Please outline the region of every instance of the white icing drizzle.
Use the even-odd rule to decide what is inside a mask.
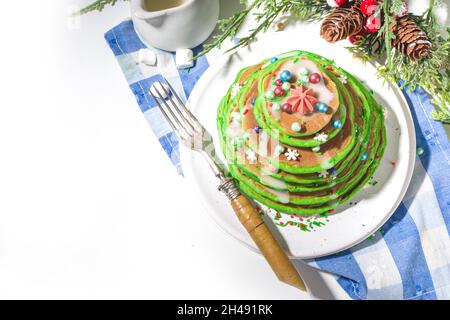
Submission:
[[[264,175],[264,173],[261,177],[261,182],[266,185],[280,190],[287,190],[287,184],[283,181],[279,179],[277,179],[268,175]]]
[[[243,134],[243,132],[241,124],[236,121],[232,121],[229,125],[226,131],[227,135],[231,138],[234,138],[239,136]]]
[[[259,135],[259,142],[258,153],[263,157],[267,157],[268,153],[268,146],[269,138],[268,134],[264,131],[262,131]]]
[[[334,167],[334,164],[332,160],[329,156],[328,154],[324,154],[324,158],[320,165],[322,169],[328,170]]]
[[[288,204],[290,201],[290,196],[289,192],[285,191],[276,190],[268,188],[266,188],[267,190],[268,191],[277,197],[277,201],[284,204]]]

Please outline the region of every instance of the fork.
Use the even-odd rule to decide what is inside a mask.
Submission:
[[[250,200],[240,192],[233,179],[227,177],[224,165],[215,156],[215,151],[212,137],[186,106],[168,81],[164,79],[167,88],[159,80],[153,88],[158,97],[150,90],[150,94],[158,106],[163,115],[178,137],[184,146],[194,151],[200,152],[205,158],[216,177],[221,181],[218,190],[224,193],[231,202],[232,207],[238,218],[253,240],[269,264],[280,281],[300,289],[306,292],[306,287],[299,274],[288,257],[267,226]]]

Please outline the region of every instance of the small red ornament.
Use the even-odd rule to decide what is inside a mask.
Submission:
[[[367,18],[365,29],[366,32],[371,33],[377,32],[381,27],[381,20],[379,17],[373,16],[371,16]]]
[[[274,94],[278,97],[282,97],[285,96],[286,93],[285,90],[280,87],[276,87],[274,90]]]
[[[282,86],[284,82],[280,79],[277,79],[275,83],[277,87],[278,86],[281,87]]]
[[[348,2],[348,0],[334,0],[336,4],[340,7],[346,5]]]
[[[287,113],[291,113],[293,112],[292,105],[289,103],[284,103],[282,106],[282,111]]]
[[[348,2],[348,0],[327,0],[328,5],[332,7],[341,7],[347,4]]]
[[[363,0],[360,5],[360,9],[363,14],[369,16],[373,15],[376,11],[378,7],[378,4],[376,0]]]
[[[309,77],[309,81],[314,84],[316,84],[320,82],[321,81],[321,77],[320,74],[316,73],[312,73]]]

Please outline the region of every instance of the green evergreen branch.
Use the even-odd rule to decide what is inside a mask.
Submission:
[[[254,41],[259,34],[268,30],[276,19],[282,15],[287,14],[291,14],[296,17],[299,21],[314,21],[319,20],[328,14],[334,8],[330,8],[324,0],[255,0],[244,10],[236,13],[229,18],[220,21],[219,24],[220,35],[214,36],[211,43],[205,45],[204,50],[197,58],[206,54],[215,48],[220,48],[225,40],[229,39],[233,40],[236,36],[243,23],[248,16],[253,15],[257,22],[258,26],[250,30],[248,35],[242,37],[236,45],[228,49],[227,52],[231,51],[238,48],[243,47]],[[241,3],[245,3],[248,1],[241,0]]]
[[[401,0],[384,0],[381,7],[385,18],[382,27],[378,33],[368,35],[356,42],[355,46],[348,48],[355,56],[365,61],[376,59],[385,59],[384,65],[378,67],[378,76],[388,81],[396,83],[403,79],[402,88],[407,87],[410,91],[415,90],[417,86],[422,87],[430,96],[432,102],[436,109],[432,114],[433,119],[441,121],[445,123],[450,123],[450,86],[449,82],[450,70],[450,59],[449,55],[450,51],[450,41],[448,36],[450,31],[444,37],[441,33],[443,28],[439,23],[433,13],[433,9],[439,4],[432,0],[428,9],[422,16],[413,15],[409,15],[427,35],[432,45],[432,50],[428,56],[420,61],[414,62],[396,50],[391,49],[392,40],[396,38],[392,31],[392,26],[396,22],[391,16],[400,9]]]
[[[450,28],[445,35],[441,34],[444,27],[440,25],[433,13],[433,9],[443,3],[441,0],[431,0],[427,11],[422,16],[409,15],[427,35],[432,45],[432,50],[428,56],[420,61],[414,62],[397,51],[392,49],[392,40],[396,38],[391,28],[396,22],[392,16],[400,10],[403,0],[384,0],[379,9],[379,14],[384,17],[380,31],[360,38],[352,47],[348,48],[355,56],[365,61],[380,59],[386,60],[383,66],[378,67],[377,75],[388,81],[397,83],[403,79],[403,87],[407,86],[409,90],[413,90],[418,86],[422,87],[430,96],[436,110],[432,112],[432,118],[450,124],[450,55]],[[251,15],[256,19],[258,26],[254,28],[234,46],[226,51],[245,46],[254,41],[261,32],[267,31],[277,18],[283,15],[289,14],[301,21],[318,21],[330,13],[334,8],[328,7],[326,0],[254,0],[243,10],[226,19],[219,21],[220,34],[214,36],[211,43],[205,45],[204,50],[199,57],[206,54],[215,48],[220,48],[227,39],[234,39],[246,19]],[[120,0],[98,0],[81,10],[80,14],[96,11],[101,11],[108,5],[114,5]],[[241,0],[241,3],[247,3],[247,0]]]
[[[98,0],[83,8],[79,11],[79,14],[85,14],[90,12],[97,11],[101,12],[107,5],[113,6],[120,0]],[[129,1],[127,0],[121,0],[124,1]]]

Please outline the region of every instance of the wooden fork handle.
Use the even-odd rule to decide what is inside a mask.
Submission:
[[[295,268],[278,242],[268,228],[250,200],[239,192],[235,190],[231,195],[227,193],[231,201],[232,206],[237,216],[242,224],[250,235],[280,281],[284,282],[301,290],[306,291],[306,286]]]

